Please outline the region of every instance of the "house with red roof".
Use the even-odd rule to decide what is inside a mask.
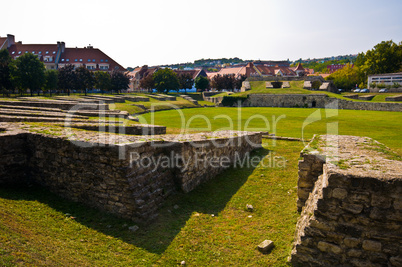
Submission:
[[[207,73],[208,78],[212,79],[216,75],[235,75],[235,77],[239,77],[240,75],[244,75],[247,77],[294,77],[303,76],[306,72],[304,68],[300,64],[295,68],[293,69],[289,67],[288,61],[255,61],[249,63],[246,65],[231,67],[222,68],[220,71],[216,72]]]
[[[0,36],[0,49],[8,49],[10,56],[14,59],[26,53],[31,53],[37,56],[41,62],[42,61],[47,69],[56,69],[61,68],[67,65],[73,65],[75,68],[83,66],[92,71],[105,71],[109,72],[116,71],[125,71],[125,68],[123,67],[99,49],[89,46],[82,48],[66,48],[65,43],[63,42],[58,42],[55,44],[24,44],[21,42],[15,42],[15,36],[8,34],[6,38]]]

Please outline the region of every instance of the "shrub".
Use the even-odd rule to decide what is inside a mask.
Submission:
[[[249,97],[247,96],[224,96],[222,101],[222,105],[226,107],[231,107],[236,103],[239,101],[242,103]]]

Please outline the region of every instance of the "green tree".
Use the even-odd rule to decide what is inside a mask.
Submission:
[[[93,73],[90,71],[84,66],[79,66],[75,71],[75,77],[76,75],[75,82],[75,89],[80,90],[85,92],[85,96],[87,95],[87,91],[88,89],[92,89],[94,84],[94,80]]]
[[[167,93],[170,91],[176,91],[180,88],[179,80],[176,73],[171,69],[167,68],[163,69],[158,70],[153,74],[153,78],[155,85],[156,90],[161,93]]]
[[[361,53],[356,60],[356,65],[360,68],[362,73],[365,73],[365,75],[374,74],[391,73],[400,71],[402,66],[402,42],[398,45],[391,40],[389,41],[384,41],[376,45],[372,50],[368,50],[365,54]]]
[[[50,93],[50,97],[52,95],[52,91],[53,91],[57,90],[58,82],[58,71],[56,70],[46,70],[45,73],[45,80],[46,80],[45,84],[44,89]]]
[[[247,78],[247,76],[245,75],[239,75],[234,81],[234,88],[236,89],[240,89],[242,86],[243,80],[244,82]]]
[[[140,80],[139,87],[148,90],[150,92],[152,92],[152,88],[153,90],[155,87],[154,78],[153,80],[153,75],[148,74],[148,75],[144,77]]]
[[[44,86],[45,82],[45,67],[43,63],[39,60],[37,56],[30,53],[26,53],[12,61],[11,76],[13,81],[18,88],[23,91],[30,89],[31,95],[32,96],[34,92],[40,92],[40,89]]]
[[[127,75],[121,72],[117,71],[113,71],[111,75],[111,89],[112,91],[116,91],[118,94],[121,90],[125,90],[130,87],[129,86],[130,79],[129,78]]]
[[[101,71],[97,71],[94,73],[95,81],[95,86],[96,88],[101,90],[102,92],[111,90],[111,77],[109,73],[107,72]]]
[[[359,67],[356,66],[352,67],[352,65],[348,64],[346,66],[330,75],[327,79],[328,80],[332,80],[337,87],[339,88],[346,89],[350,89],[354,88],[361,83],[361,77]]]
[[[209,79],[206,77],[202,76],[198,76],[195,80],[195,86],[197,90],[197,91],[201,91],[202,92],[206,90],[209,86]]]
[[[10,70],[10,65],[12,61],[12,58],[11,58],[7,49],[3,49],[1,50],[0,51],[0,92],[3,92],[3,94],[8,94],[8,90],[12,89],[11,75]]]
[[[180,87],[178,88],[186,90],[185,91],[185,94],[187,89],[191,89],[193,87],[194,81],[194,80],[191,74],[189,73],[183,73],[178,76]]]
[[[75,77],[74,66],[70,64],[67,65],[59,69],[58,78],[58,87],[63,90],[66,90],[68,95],[70,95],[70,90],[74,89],[75,83]]]

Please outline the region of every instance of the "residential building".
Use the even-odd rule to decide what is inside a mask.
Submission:
[[[152,74],[160,68],[158,67],[149,67],[145,65],[141,67],[137,67],[132,71],[127,73],[127,74],[130,78],[129,88],[128,91],[132,92],[145,91],[147,91],[140,88],[140,80],[148,76],[149,75],[154,75]]]
[[[338,70],[341,69],[347,65],[345,64],[330,64],[332,65],[327,65],[327,69],[330,74],[333,73]],[[351,68],[352,67],[355,65],[351,64]]]
[[[0,38],[0,49],[7,48],[12,58],[15,59],[26,53],[31,53],[37,56],[41,62],[42,61],[47,69],[58,69],[70,64],[76,68],[84,65],[87,69],[94,71],[100,70],[101,71],[125,71],[125,68],[123,67],[99,49],[89,46],[82,48],[66,48],[65,43],[63,42],[58,42],[55,44],[24,44],[21,42],[15,42],[15,37],[9,34],[6,38]]]
[[[293,77],[304,76],[307,72],[302,66],[300,62],[297,67],[293,68],[289,67],[289,61],[254,61],[254,62],[243,65],[232,67],[223,68],[217,72],[206,73],[211,80],[215,75],[235,75],[235,77],[239,77],[241,75],[248,77]],[[278,62],[280,64],[273,65]]]

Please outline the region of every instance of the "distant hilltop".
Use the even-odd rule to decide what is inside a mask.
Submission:
[[[223,67],[239,65],[245,65],[251,62],[262,61],[260,60],[244,60],[237,57],[232,58],[228,58],[206,59],[199,59],[192,62],[171,64],[155,66],[156,67],[168,67],[174,69],[192,69],[196,68],[211,69],[219,69]],[[306,64],[314,62],[317,63],[324,63],[330,61],[341,61],[339,60],[354,62],[358,54],[342,55],[322,58],[316,58],[300,59],[293,61],[288,60],[290,59],[278,61],[268,61],[271,62],[277,62],[279,63],[286,62],[290,65],[297,65],[297,63],[301,63]],[[135,68],[128,68],[129,70]]]

